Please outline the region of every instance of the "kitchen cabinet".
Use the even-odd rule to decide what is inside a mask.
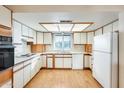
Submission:
[[[11,27],[11,11],[5,7],[1,5],[0,6],[0,24],[8,27]]]
[[[21,64],[14,67],[14,72],[13,76],[14,74],[13,78],[13,82],[14,88],[22,88],[24,84],[23,80],[24,74],[23,68],[23,64]]]
[[[53,68],[53,58],[47,58],[47,68]]]
[[[80,33],[80,44],[86,44],[87,43],[86,40],[87,36],[86,33]]]
[[[72,68],[72,58],[64,58],[63,67],[64,68]]]
[[[74,43],[75,44],[80,44],[80,33],[74,33],[74,41],[73,39]]]
[[[13,43],[20,43],[21,44],[22,43],[21,38],[21,24],[15,21],[13,21]]]
[[[33,44],[36,44],[37,42],[36,33],[37,32],[33,30]]]
[[[79,54],[72,54],[72,69],[83,69],[83,54],[81,53]]]
[[[55,68],[63,68],[63,55],[55,55]]]
[[[64,55],[63,58],[63,68],[72,68],[72,55]]]
[[[94,32],[91,32],[87,33],[87,44],[93,44],[94,34]]]
[[[44,44],[52,44],[52,33],[44,33]]]
[[[92,62],[91,57],[93,57],[89,54],[84,54],[84,68],[88,68],[92,69],[92,65],[91,60]]]
[[[29,28],[28,29],[28,34],[29,38],[33,38],[33,29]]]
[[[21,88],[25,86],[39,71],[42,66],[42,62],[41,57],[40,55],[36,56],[34,58],[30,59],[27,61],[25,61],[21,63],[14,66],[13,71],[14,75],[13,73],[13,84],[15,88]]]
[[[86,44],[86,33],[74,33],[74,44]]]
[[[55,68],[63,68],[63,58],[55,58]]]
[[[48,67],[46,65],[46,55],[42,55],[42,67],[44,68]]]
[[[118,31],[119,29],[118,25],[118,21],[117,21],[113,23],[113,31]]]
[[[24,72],[24,86],[30,81],[31,77],[31,61],[29,60],[30,61],[26,61],[24,64],[24,70],[23,68]]]
[[[24,36],[28,37],[28,27],[24,25],[22,25],[22,36]]]
[[[108,25],[104,27],[103,28],[103,33],[106,33],[114,31],[112,30],[113,28],[111,23],[110,25]]]
[[[44,43],[43,40],[43,33],[39,32],[37,32],[37,44],[43,44]],[[48,38],[48,37],[47,36],[47,38]]]
[[[100,35],[102,35],[102,28],[99,29],[95,31],[95,36]]]
[[[33,78],[37,72],[37,62],[38,62],[37,58],[33,58],[31,61],[31,78]]]

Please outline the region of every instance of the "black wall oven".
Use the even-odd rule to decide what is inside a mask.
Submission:
[[[0,36],[0,71],[3,70],[7,69],[8,68],[13,66],[14,64],[14,46],[12,44],[12,37],[10,37]]]

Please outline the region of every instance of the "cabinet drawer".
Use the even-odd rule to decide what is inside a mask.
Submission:
[[[69,58],[72,58],[72,55],[70,53],[69,55],[65,55],[62,57],[67,58],[65,57]]]
[[[63,55],[55,55],[55,57],[59,58],[63,57]]]

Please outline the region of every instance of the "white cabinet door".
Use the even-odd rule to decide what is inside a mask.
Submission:
[[[14,88],[22,88],[24,84],[23,81],[23,69],[20,70],[16,72],[14,72],[13,82],[14,86]]]
[[[31,61],[30,60],[24,63],[24,86],[30,81],[31,77],[31,63],[30,65]]]
[[[37,59],[35,58],[30,61],[32,61],[31,64],[31,78],[33,78],[35,76],[36,72],[37,63]]]
[[[52,44],[52,34],[50,33],[44,33],[44,44]]]
[[[63,68],[63,58],[55,58],[55,68]]]
[[[30,28],[28,28],[28,36],[32,38],[33,38],[33,30]]]
[[[95,36],[100,35],[102,35],[102,28],[99,29],[95,31]]]
[[[23,25],[22,26],[22,36],[27,36],[28,38],[28,27]]]
[[[80,40],[81,44],[86,44],[86,40],[87,36],[86,38],[86,33],[80,33]]]
[[[42,55],[42,67],[46,68],[46,55]]]
[[[118,21],[117,21],[113,23],[113,31],[118,31],[119,29],[118,25]]]
[[[22,43],[21,38],[21,24],[15,21],[13,21],[13,43]]]
[[[72,69],[83,69],[83,54],[73,54],[72,57],[72,63],[73,61],[72,65]]]
[[[43,33],[39,32],[37,32],[37,44],[43,44]],[[48,38],[48,37],[47,36],[47,38]]]
[[[0,24],[6,26],[11,27],[11,11],[3,6],[1,4],[0,7]]]
[[[53,68],[53,58],[47,58],[47,68]]]
[[[33,44],[36,44],[36,31],[33,30]]]
[[[112,27],[113,29],[112,24],[108,25],[103,28],[103,33],[107,33],[112,32]]]
[[[74,43],[75,44],[80,44],[81,43],[80,40],[80,33],[74,33],[74,41],[73,39]]]
[[[84,55],[84,67],[86,68],[90,68],[90,64],[91,62],[90,57],[92,57],[88,55]]]
[[[94,32],[91,32],[87,33],[87,44],[93,44],[94,34]]]
[[[63,65],[65,65],[62,67],[67,68],[72,68],[72,58],[64,58],[63,64],[64,63]]]
[[[39,56],[38,61],[38,69],[40,70],[42,67],[42,58],[43,57]]]

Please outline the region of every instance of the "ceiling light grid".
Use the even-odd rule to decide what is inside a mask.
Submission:
[[[55,32],[75,32],[79,31],[79,32],[84,30],[93,24],[93,22],[84,22],[80,23],[39,23],[43,28],[44,26],[44,29],[48,30],[46,31]]]

